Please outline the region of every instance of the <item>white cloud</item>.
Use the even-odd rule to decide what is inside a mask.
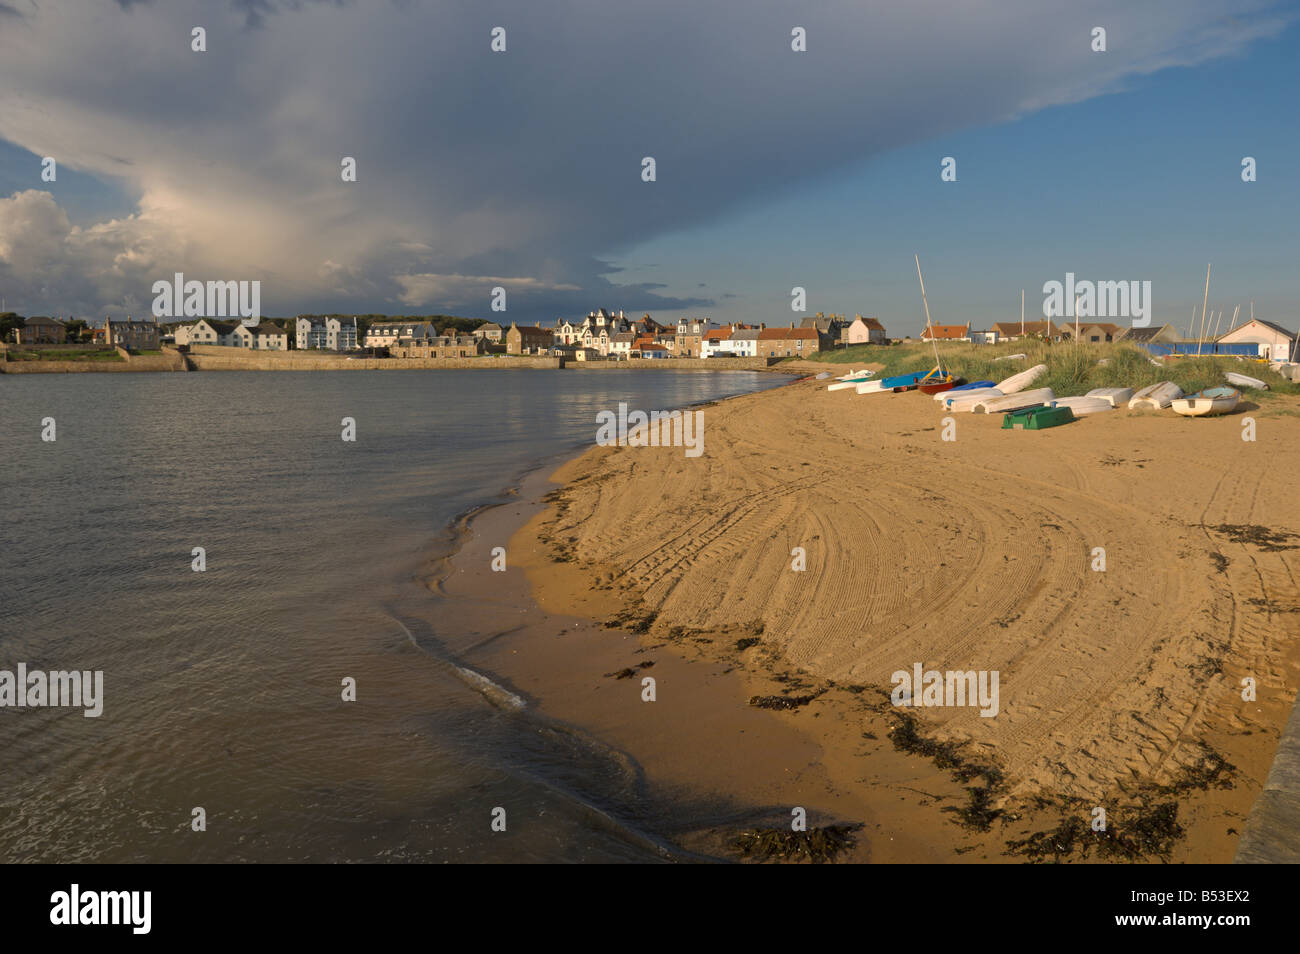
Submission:
[[[268,314],[320,307],[427,305],[483,313],[485,275],[520,275],[510,307],[545,314],[610,298],[599,256],[714,218],[808,177],[824,175],[905,143],[1114,90],[1136,74],[1236,53],[1282,26],[1263,0],[1153,0],[1147,4],[1029,0],[897,4],[666,0],[629,9],[600,0],[554,0],[545,4],[272,3],[179,1],[125,6],[16,5],[0,31],[0,137],[68,167],[124,181],[141,195],[139,214],[78,231],[46,200],[24,193],[0,206],[0,270],[8,298],[34,311],[98,310],[147,297],[152,280],[180,270],[200,278],[261,279]],[[1108,28],[1110,53],[1090,52],[1089,29],[1100,22]],[[651,186],[639,180],[641,156],[656,156],[660,180]],[[208,53],[190,52],[189,31],[195,23],[208,28]],[[489,28],[507,26],[508,53],[489,52]],[[789,52],[790,27],[808,29],[809,53]],[[357,157],[358,182],[341,182],[343,156]],[[654,292],[643,284],[632,289],[650,303]]]

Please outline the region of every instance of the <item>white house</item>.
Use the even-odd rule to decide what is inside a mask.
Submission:
[[[865,318],[860,315],[855,315],[855,319],[845,327],[841,333],[841,342],[847,345],[866,344],[884,344],[886,339],[886,332],[884,327],[876,317]]]
[[[296,321],[296,344],[298,349],[303,350],[312,349],[338,351],[354,350],[358,345],[356,318],[352,316],[342,317],[331,316],[327,318],[312,316],[299,316]]]
[[[270,350],[285,351],[289,348],[287,331],[281,326],[269,321],[263,321],[252,329],[256,334],[255,349],[260,350]]]
[[[175,344],[182,345],[235,346],[233,335],[237,327],[236,323],[204,318],[191,324],[178,326],[175,331]]]
[[[621,332],[614,335],[610,340],[609,355],[621,360],[629,358],[637,337],[634,332]]]
[[[1248,344],[1253,343],[1259,346],[1259,356],[1276,361],[1290,361],[1294,355],[1296,344],[1296,335],[1276,324],[1260,319],[1252,319],[1218,338],[1218,343],[1229,344]]]
[[[393,346],[401,339],[408,339],[414,343],[426,343],[431,339],[438,337],[431,322],[414,322],[390,321],[388,322],[376,322],[368,328],[364,337],[364,346],[368,348]]]

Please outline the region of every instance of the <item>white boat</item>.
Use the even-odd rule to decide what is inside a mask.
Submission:
[[[996,388],[1006,395],[1013,394],[1024,390],[1047,371],[1047,364],[1040,364],[1012,376],[997,384]]]
[[[1002,392],[994,388],[987,388],[958,392],[940,403],[944,409],[961,412],[970,411],[972,407],[982,399],[1002,396]]]
[[[1112,407],[1118,407],[1129,402],[1134,395],[1134,389],[1122,387],[1104,387],[1090,390],[1085,396],[1100,398],[1109,402]]]
[[[858,371],[851,371],[847,374],[835,377],[837,381],[845,381],[855,379],[860,380],[864,378],[874,377],[875,371],[863,369]]]
[[[1227,413],[1235,409],[1241,398],[1240,392],[1233,389],[1222,387],[1214,387],[1171,401],[1171,408],[1177,413],[1184,416],[1209,416]]]
[[[1070,396],[1053,399],[1050,403],[1053,407],[1066,407],[1070,408],[1075,417],[1084,416],[1114,409],[1113,405],[1104,398],[1088,396]]]
[[[848,379],[827,385],[827,390],[832,391],[845,390],[851,388],[855,388],[869,379],[865,376]]]
[[[1184,396],[1181,388],[1173,382],[1167,381],[1147,386],[1137,391],[1129,401],[1128,408],[1133,409],[1148,408],[1158,410],[1169,406],[1172,400]]]
[[[831,377],[830,372],[823,371],[819,373],[815,376],[815,380],[824,380]]]
[[[972,413],[1006,413],[1025,408],[1045,405],[1055,397],[1051,388],[1042,388],[1001,396],[990,396],[975,403],[971,408]]]
[[[892,393],[892,390],[884,388],[882,379],[878,379],[874,381],[863,382],[856,384],[856,393],[861,394],[886,393]]]
[[[1238,373],[1232,372],[1228,372],[1224,374],[1228,382],[1239,387],[1247,387],[1259,390],[1267,390],[1268,386],[1266,382],[1255,378]]]
[[[1019,353],[1015,354],[998,357],[993,360],[998,361],[1003,361],[1021,359],[1026,359],[1028,354]]]

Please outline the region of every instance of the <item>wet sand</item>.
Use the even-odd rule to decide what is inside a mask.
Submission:
[[[474,610],[472,631],[456,649],[468,661],[499,675],[542,711],[627,754],[656,793],[710,810],[687,812],[665,837],[690,850],[734,858],[733,838],[743,827],[788,827],[793,807],[806,808],[810,825],[861,824],[851,861],[1005,861],[1008,843],[1090,819],[1098,805],[1135,852],[1089,850],[1088,860],[1229,861],[1294,700],[1300,657],[1300,601],[1296,581],[1300,503],[1293,503],[1300,419],[1281,401],[1211,421],[1121,410],[1044,432],[1001,431],[999,418],[956,413],[957,441],[941,441],[942,414],[926,395],[860,396],[802,382],[705,407],[705,454],[688,459],[680,448],[593,448],[552,475],[562,488],[546,503],[541,475],[522,489],[519,501],[478,515],[466,544],[432,584]],[[1001,711],[989,720],[971,708],[899,709],[889,704],[890,674],[919,662],[929,669],[998,670]],[[913,738],[900,714],[913,716],[922,755],[901,751],[894,738]],[[489,569],[494,546],[507,547],[508,570]],[[1241,441],[1243,416],[1257,419],[1257,441]],[[1245,675],[1258,681],[1256,701],[1240,698]],[[750,704],[758,696],[788,700],[776,710]],[[807,571],[790,568],[796,546],[806,550]],[[1092,570],[1096,546],[1106,550],[1106,571]],[[646,677],[654,678],[655,701],[641,700]],[[1181,835],[1169,835],[1171,803]]]

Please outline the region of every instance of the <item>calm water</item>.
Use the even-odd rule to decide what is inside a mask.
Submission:
[[[73,708],[0,708],[0,861],[108,861],[639,860],[655,854],[600,813],[639,827],[626,796],[628,767],[581,738],[546,730],[491,706],[409,641],[397,619],[436,619],[438,600],[413,581],[454,517],[497,496],[540,462],[594,440],[596,412],[623,402],[650,411],[783,384],[783,377],[751,373],[446,371],[405,372],[0,375],[0,668],[104,670],[104,712],[96,720]],[[492,835],[484,811],[486,805],[525,806],[533,822]],[[358,702],[341,702],[341,680],[357,679]],[[356,443],[340,440],[342,417],[357,421]],[[191,570],[192,548],[206,548],[207,572]],[[57,441],[41,441],[41,419],[56,419]],[[207,832],[190,830],[195,807],[206,811]]]

